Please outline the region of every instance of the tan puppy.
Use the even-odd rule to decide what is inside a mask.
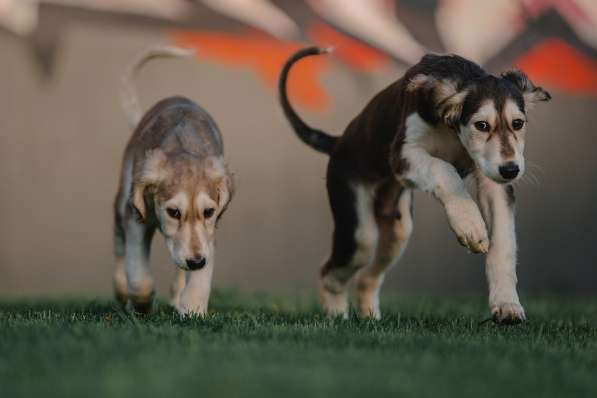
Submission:
[[[233,181],[224,161],[221,135],[215,123],[208,113],[191,100],[181,97],[170,97],[158,102],[141,119],[141,113],[131,80],[148,60],[161,57],[185,57],[192,53],[178,48],[164,47],[150,50],[141,55],[124,79],[123,104],[134,132],[125,150],[118,193],[115,200],[114,212],[115,216],[114,243],[116,262],[114,285],[117,299],[123,304],[129,303],[136,311],[147,312],[151,310],[154,293],[154,282],[149,270],[148,262],[151,242],[156,228],[161,231],[172,259],[179,269],[177,277],[172,286],[172,305],[182,314],[206,314],[215,259],[214,246],[216,225],[231,199],[233,188]]]

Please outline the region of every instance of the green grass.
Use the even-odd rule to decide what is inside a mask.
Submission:
[[[483,300],[445,300],[385,299],[385,318],[379,322],[354,319],[347,321],[325,319],[312,299],[282,299],[264,296],[215,293],[212,299],[210,315],[203,319],[181,319],[164,304],[151,317],[135,317],[122,313],[110,302],[71,301],[21,302],[0,302],[0,397],[58,397],[73,396],[96,397],[165,397],[187,395],[202,397],[234,397],[239,396],[272,397],[338,396],[491,397],[527,396],[534,397],[597,396],[597,302],[528,301],[526,308],[531,322],[514,327],[499,327],[490,323],[478,324],[487,313]]]

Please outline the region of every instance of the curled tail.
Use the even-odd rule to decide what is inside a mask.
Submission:
[[[158,58],[185,58],[194,54],[194,50],[168,46],[163,46],[149,49],[140,54],[134,63],[128,69],[122,79],[121,98],[121,104],[129,121],[129,126],[133,129],[138,125],[143,113],[138,98],[134,83],[133,82],[137,74],[148,61]]]
[[[322,131],[313,128],[306,124],[295,111],[292,107],[288,99],[287,92],[287,82],[289,71],[294,64],[303,58],[310,56],[328,53],[332,50],[328,49],[323,49],[315,47],[310,47],[299,50],[288,59],[283,68],[280,75],[278,87],[279,93],[279,99],[285,115],[298,136],[305,143],[317,151],[327,154],[331,153],[338,138],[330,135]]]

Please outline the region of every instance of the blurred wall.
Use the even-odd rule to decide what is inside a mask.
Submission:
[[[37,74],[27,49],[20,40],[5,34],[0,39],[0,296],[103,295],[111,294],[112,249],[111,245],[112,207],[123,148],[130,134],[118,101],[119,79],[124,69],[141,49],[163,41],[163,33],[158,27],[72,23],[65,34],[52,79],[45,81]],[[329,249],[332,224],[324,186],[326,158],[301,144],[290,130],[278,107],[275,93],[263,86],[250,70],[225,67],[206,59],[199,63],[192,60],[156,61],[144,70],[137,84],[145,108],[164,96],[180,93],[200,102],[215,117],[224,135],[227,159],[237,178],[237,193],[219,228],[215,287],[292,292],[315,287],[319,265]],[[597,293],[597,208],[597,157],[595,153],[596,97],[572,96],[552,90],[554,100],[532,112],[527,147],[530,175],[516,187],[518,202],[519,280],[523,297],[532,294],[588,295]],[[440,205],[422,193],[415,194],[415,232],[403,260],[386,278],[385,291],[420,294],[477,294],[485,291],[483,257],[466,253],[450,231]],[[332,98],[331,107],[323,114],[300,110],[313,125],[338,133],[375,93],[400,76],[405,69],[393,66],[363,77],[335,63],[321,75],[321,81]],[[160,294],[165,295],[174,268],[167,256],[161,237],[155,238],[152,260]]]

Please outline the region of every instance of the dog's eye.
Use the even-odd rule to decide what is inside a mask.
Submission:
[[[524,125],[524,121],[521,119],[514,119],[512,122],[512,128],[515,130],[520,130]]]
[[[173,218],[178,220],[181,218],[181,214],[178,208],[167,208],[166,210],[168,215]]]
[[[489,132],[490,128],[489,124],[487,122],[483,121],[478,121],[474,123],[475,128],[480,131],[485,132]]]
[[[205,210],[204,208],[203,215],[204,219],[208,219],[212,217],[214,215],[215,211],[215,209],[213,208],[206,208]]]

